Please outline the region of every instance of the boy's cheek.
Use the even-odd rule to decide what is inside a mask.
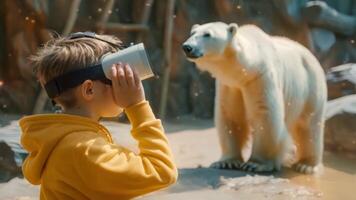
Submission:
[[[119,115],[122,111],[115,103],[113,95],[111,86],[106,85],[102,83],[99,83],[98,85],[97,92],[98,90],[96,101],[95,103],[100,116],[103,117],[115,117]]]
[[[106,114],[107,115],[111,115],[108,117],[113,117],[117,116],[123,112],[123,109],[117,106],[115,102],[114,98],[111,91],[109,91],[106,96],[106,97],[103,96],[104,98],[102,102],[106,104],[102,105],[103,109],[105,106]]]

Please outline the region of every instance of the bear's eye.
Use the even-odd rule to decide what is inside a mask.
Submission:
[[[211,37],[211,34],[210,33],[206,33],[202,36],[205,38],[207,38]]]

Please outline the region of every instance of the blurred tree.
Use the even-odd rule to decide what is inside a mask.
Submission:
[[[4,1],[0,1],[0,81],[2,81],[4,77],[3,76],[3,72],[5,68],[6,64],[5,60],[7,53],[7,51],[5,43],[6,39],[5,32],[5,5]]]
[[[208,74],[199,72],[192,63],[187,61],[181,50],[181,44],[188,37],[191,26],[197,23],[201,24],[213,21],[235,22],[241,25],[250,23],[258,25],[269,34],[284,36],[297,41],[314,51],[321,61],[325,69],[329,67],[349,62],[355,62],[355,35],[346,36],[332,29],[309,22],[302,11],[305,6],[311,0],[177,0],[175,5],[174,26],[172,42],[172,61],[171,82],[168,97],[167,114],[171,117],[192,113],[198,117],[212,117],[215,91],[213,79]],[[0,89],[0,110],[16,112],[31,112],[39,88],[31,72],[31,68],[26,61],[27,56],[33,53],[37,47],[44,43],[48,38],[49,30],[61,33],[67,21],[72,0],[2,0],[0,4],[3,11],[0,16],[0,45],[1,49],[0,64],[0,77],[4,79],[5,83]],[[142,39],[147,47],[153,69],[157,77],[145,82],[147,95],[153,106],[155,111],[158,111],[164,65],[163,58],[163,36],[165,9],[166,0],[155,0],[154,5],[144,5],[141,0],[115,0],[113,9],[109,11],[109,22],[133,23],[140,18],[143,6],[152,6],[153,10],[148,22],[149,30]],[[78,16],[73,31],[101,31],[97,24],[108,0],[87,0],[81,2],[77,12]],[[323,0],[331,7],[340,14],[355,17],[356,13],[356,0]],[[134,42],[135,34],[115,31],[108,29],[103,32],[109,34],[114,34],[120,38],[127,44]]]
[[[28,113],[32,110],[34,99],[38,90],[38,85],[34,78],[31,67],[27,61],[28,56],[34,53],[38,46],[48,40],[49,36],[48,32],[45,28],[45,16],[41,9],[36,8],[35,4],[31,1],[11,0],[2,1],[4,11],[4,27],[6,27],[2,33],[5,35],[5,47],[6,55],[4,59],[4,63],[6,67],[2,70],[4,82],[0,90],[0,110],[12,112],[23,112]]]

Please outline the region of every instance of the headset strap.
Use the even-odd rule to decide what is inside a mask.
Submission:
[[[71,88],[78,86],[86,80],[101,80],[106,84],[111,84],[111,80],[107,79],[103,70],[101,64],[96,64],[98,65],[91,66],[76,70],[71,71],[57,77],[53,79],[46,83],[44,87],[50,99],[56,97],[64,91]]]

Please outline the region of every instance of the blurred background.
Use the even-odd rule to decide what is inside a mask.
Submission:
[[[188,36],[192,25],[215,21],[234,22],[240,25],[252,23],[257,25],[270,34],[284,36],[300,42],[311,50],[317,57],[321,63],[326,73],[331,72],[329,76],[330,88],[329,95],[331,99],[355,93],[354,83],[346,76],[354,66],[350,65],[333,71],[333,67],[356,62],[356,45],[355,41],[356,23],[356,6],[354,0],[331,0],[319,1],[295,0],[175,0],[172,7],[170,1],[158,0],[118,0],[1,0],[0,5],[1,11],[0,26],[0,113],[30,114],[34,112],[51,111],[51,106],[48,101],[46,106],[38,108],[41,90],[32,73],[32,69],[27,60],[28,56],[34,53],[36,49],[48,40],[53,32],[63,35],[78,31],[94,31],[99,33],[112,34],[120,38],[127,44],[145,42],[156,77],[145,82],[146,94],[158,114],[162,103],[162,86],[168,82],[165,117],[172,118],[187,114],[191,114],[198,118],[213,118],[214,81],[208,74],[199,72],[194,65],[186,60],[181,48],[181,44]],[[169,81],[164,81],[165,71],[169,67]]]
[[[0,5],[1,11],[0,26],[0,113],[30,114],[36,112],[51,112],[51,104],[47,101],[46,107],[41,105],[40,88],[34,77],[27,59],[40,46],[48,40],[53,32],[63,35],[78,31],[94,31],[98,33],[112,34],[118,36],[127,44],[145,42],[156,77],[145,82],[146,93],[157,114],[162,106],[162,96],[168,96],[164,99],[166,106],[165,118],[173,118],[183,115],[190,114],[198,118],[209,118],[213,117],[214,89],[214,80],[207,74],[199,72],[193,65],[186,60],[181,48],[181,44],[189,35],[190,29],[193,24],[199,24],[215,21],[234,22],[240,25],[252,23],[257,25],[270,34],[284,36],[300,42],[311,50],[318,58],[326,72],[331,72],[333,67],[356,61],[355,27],[356,7],[354,0],[334,0],[318,1],[296,0],[178,0],[172,2],[162,0],[119,0],[1,0]],[[346,74],[350,72],[352,65],[345,68],[339,68],[329,75],[330,82],[330,99],[354,93],[355,89],[352,80],[347,80]],[[167,86],[168,95],[162,94],[163,84]],[[168,70],[170,80],[166,82],[164,76]]]
[[[0,0],[0,125],[4,127],[24,115],[47,112],[53,112],[53,108],[35,78],[27,59],[39,47],[50,39],[50,34],[54,32],[63,35],[79,31],[90,31],[115,35],[128,45],[143,41],[147,49],[155,77],[144,81],[146,95],[156,114],[166,121],[176,121],[182,118],[205,120],[212,124],[215,90],[215,81],[209,74],[198,71],[194,64],[187,61],[181,49],[181,44],[188,38],[191,26],[214,21],[233,22],[241,26],[245,24],[255,24],[271,35],[284,36],[299,42],[311,50],[320,62],[327,76],[329,99],[325,137],[326,150],[356,154],[356,95],[356,50],[356,0],[198,0],[34,0]],[[7,156],[11,151],[5,146],[0,148],[0,154]],[[0,168],[10,167],[1,163]]]

